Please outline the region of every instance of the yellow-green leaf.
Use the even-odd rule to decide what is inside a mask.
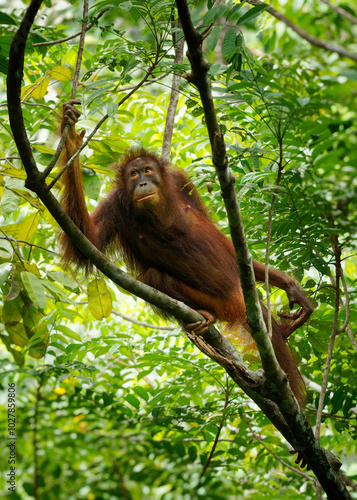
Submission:
[[[37,100],[42,100],[46,93],[47,93],[47,89],[50,82],[50,79],[47,77],[45,77],[33,91],[32,93],[32,97]]]
[[[55,152],[55,150],[44,145],[38,144],[34,144],[32,148],[39,152],[44,154],[48,154],[53,155]]]
[[[21,100],[26,101],[32,94],[32,92],[36,86],[36,84],[31,84],[29,85],[23,86],[21,90]]]
[[[19,240],[26,241],[30,241],[32,237],[36,231],[40,220],[40,216],[39,212],[36,212],[26,217],[19,227],[18,238]],[[34,273],[38,275],[38,271]]]
[[[91,281],[88,285],[88,303],[90,311],[95,318],[99,320],[109,317],[112,309],[112,298],[110,293],[107,287],[104,279],[96,279]]]
[[[32,84],[22,87],[21,94],[21,100],[27,101],[31,96],[35,99],[40,100],[43,98],[47,91],[47,88],[50,81],[51,80],[47,76],[37,80],[34,84]]]
[[[58,81],[70,81],[71,79],[71,72],[70,68],[61,66],[57,66],[53,68],[48,73],[50,77]]]

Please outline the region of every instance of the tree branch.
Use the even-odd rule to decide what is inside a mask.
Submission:
[[[299,447],[298,452],[305,460],[313,470],[330,498],[351,499],[343,480],[333,471],[326,452],[319,445],[308,422],[304,413],[293,396],[287,383],[287,379],[277,362],[263,321],[256,288],[252,261],[245,238],[243,226],[234,186],[234,178],[229,172],[224,139],[219,128],[210,86],[210,82],[207,76],[208,64],[203,58],[202,47],[202,37],[193,26],[188,6],[187,0],[175,0],[188,48],[187,56],[191,64],[192,73],[186,78],[196,86],[199,91],[203,108],[212,149],[212,157],[221,186],[221,190],[227,212],[233,244],[235,248],[246,308],[246,313],[251,333],[258,347],[267,381],[265,388],[270,390],[269,396],[265,399],[252,388],[248,386],[246,392],[262,408],[264,412],[294,447],[293,442],[299,441]],[[202,338],[189,336],[203,352],[209,350],[207,344],[203,346]],[[233,380],[237,379],[231,366],[223,364],[225,360],[220,360],[218,355],[215,360],[223,365]],[[272,400],[277,402],[271,407]]]
[[[185,77],[198,88],[204,112],[212,150],[212,158],[221,187],[221,191],[227,213],[232,240],[235,249],[244,298],[247,318],[251,334],[257,345],[261,358],[263,368],[267,378],[267,386],[272,386],[276,399],[286,398],[292,405],[297,404],[290,390],[286,375],[280,367],[276,359],[270,339],[267,334],[263,318],[256,286],[252,260],[245,237],[243,225],[235,189],[235,180],[229,169],[224,139],[223,135],[220,131],[211,91],[210,82],[207,76],[209,66],[204,59],[202,51],[202,38],[199,32],[193,26],[186,0],[176,0],[178,11],[188,48],[187,56],[191,64],[191,73]]]
[[[265,11],[268,12],[276,18],[281,21],[292,29],[296,33],[301,37],[313,45],[321,48],[325,50],[339,54],[340,56],[349,58],[357,62],[357,54],[354,53],[340,46],[327,41],[320,40],[320,39],[312,35],[311,35],[295,24],[289,19],[272,7],[269,6]],[[248,3],[252,5],[261,5],[264,3],[259,0],[247,0]]]

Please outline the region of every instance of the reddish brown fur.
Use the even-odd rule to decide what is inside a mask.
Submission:
[[[79,161],[75,162],[64,178],[65,187],[63,204],[70,216],[99,249],[103,251],[120,250],[127,266],[144,282],[197,310],[204,310],[212,313],[220,320],[233,325],[241,324],[247,329],[244,304],[235,253],[232,243],[216,228],[209,218],[197,192],[182,172],[169,168],[168,163],[144,149],[129,150],[118,165],[115,187],[90,216],[87,211],[82,187]],[[136,211],[124,178],[125,169],[130,161],[147,156],[155,161],[160,169],[161,181],[160,191],[162,195],[159,214]],[[286,339],[291,332],[291,324],[290,329],[273,321],[273,344],[279,363],[290,378],[290,384],[299,401],[303,401],[302,391],[303,383],[292,354],[286,343]],[[292,302],[297,302],[301,305],[308,302],[291,279],[275,270],[269,270],[270,283],[286,290]],[[63,254],[65,261],[87,266],[88,260],[71,242],[65,233],[62,237]],[[264,281],[264,266],[254,261],[256,277],[259,281]],[[69,157],[78,144],[73,138],[67,140],[66,146]],[[262,305],[265,317],[267,311]]]

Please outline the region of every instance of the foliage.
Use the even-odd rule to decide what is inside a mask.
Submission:
[[[277,459],[291,463],[287,445],[262,413],[227,379],[224,371],[196,351],[181,332],[165,322],[140,301],[96,275],[89,277],[63,269],[57,252],[58,228],[43,206],[24,185],[24,175],[9,128],[4,79],[0,87],[0,198],[0,284],[2,292],[0,335],[2,342],[0,374],[3,393],[1,404],[5,409],[8,383],[16,382],[17,488],[10,498],[123,499],[246,498],[315,498],[311,476],[301,477]],[[202,31],[210,27],[205,41],[219,120],[227,141],[230,166],[234,174],[248,241],[254,258],[264,261],[271,199],[276,192],[269,263],[295,276],[315,303],[315,312],[309,324],[294,334],[291,344],[300,359],[304,376],[321,386],[335,309],[336,290],[335,255],[331,236],[337,235],[342,249],[345,288],[341,284],[338,329],[348,320],[352,334],[357,328],[356,200],[357,196],[356,111],[357,73],[353,61],[312,46],[265,11],[267,6],[253,7],[234,2],[212,7],[212,0],[192,5],[194,20]],[[82,116],[78,126],[89,133],[106,113],[110,116],[82,155],[85,190],[91,209],[110,188],[113,173],[110,167],[129,145],[140,144],[157,151],[161,150],[172,72],[186,73],[189,64],[175,65],[172,38],[173,1],[108,1],[95,2],[89,13],[93,26],[87,34],[77,99],[82,102]],[[23,102],[24,119],[37,163],[45,168],[57,148],[60,107],[69,97],[78,48],[78,38],[51,45],[35,45],[59,40],[80,30],[83,6],[74,2],[51,6],[47,1],[30,36],[26,57]],[[356,480],[357,470],[353,457],[356,452],[357,360],[346,326],[335,341],[323,417],[321,443],[342,460],[344,472]],[[196,90],[183,80],[172,144],[172,161],[189,172],[217,224],[226,233],[227,225],[209,149],[202,108]],[[271,4],[313,36],[353,48],[356,26],[323,2],[307,1],[304,7],[298,1]],[[0,14],[0,70],[5,78],[9,46],[26,5],[15,11],[10,6]],[[153,81],[118,108],[118,103],[153,65]],[[310,389],[307,413],[314,424],[319,393]],[[273,289],[274,310],[288,311],[285,295]],[[222,428],[213,458],[205,469],[218,429]],[[7,448],[0,449],[3,472],[7,474]],[[351,14],[357,15],[357,2],[342,5]],[[7,415],[2,411],[1,424],[3,436],[7,434]],[[284,167],[279,187],[276,182],[280,164]]]

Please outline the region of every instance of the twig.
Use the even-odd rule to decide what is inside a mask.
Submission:
[[[170,74],[167,72],[161,75],[146,82],[142,85],[144,87],[161,80]],[[112,93],[120,93],[124,91],[131,90],[136,87],[133,85],[121,88],[116,88],[110,91]],[[83,82],[79,81],[77,85],[82,86],[85,88],[93,84],[86,84]],[[98,90],[101,88],[99,87],[91,87],[91,90]]]
[[[351,325],[349,321],[350,317],[350,299],[344,275],[342,268],[341,269],[341,282],[342,282],[345,294],[345,299],[346,317],[345,324],[342,326],[346,327],[347,333],[353,347],[356,351],[357,353],[357,343],[353,335]]]
[[[6,156],[8,157],[4,157],[0,158],[0,161],[6,161],[16,159],[20,160],[22,158],[18,156]]]
[[[357,62],[357,54],[354,53],[342,47],[337,45],[330,42],[321,40],[314,36],[308,33],[295,24],[289,19],[272,7],[269,6],[266,10],[268,12],[276,18],[281,21],[288,26],[301,37],[313,45],[321,48],[328,51],[336,53],[343,57],[347,57]],[[252,5],[261,5],[264,3],[259,0],[247,0],[248,3]]]
[[[0,231],[4,236],[2,239],[9,241],[15,255],[17,255],[18,258],[24,268],[25,268],[25,266],[23,260],[23,259],[20,253],[13,243],[14,242],[18,243],[16,241],[16,240],[6,235],[5,231],[1,228],[0,227]]]
[[[0,240],[7,240],[11,242],[12,241],[18,244],[20,243],[25,244],[31,247],[37,248],[42,250],[53,254],[59,256],[59,254],[58,253],[54,251],[32,243],[24,240],[18,240],[9,236],[4,236],[6,237],[0,237]]]
[[[26,101],[26,102],[22,103],[25,104],[27,106],[38,106],[50,109],[52,113],[58,117],[60,120],[61,116],[55,109],[54,110],[51,106],[41,103],[35,103]]]
[[[343,271],[341,266],[340,272],[341,274],[340,276],[345,295],[345,306],[340,298],[340,302],[342,302],[342,307],[345,308],[346,313],[346,317],[344,323],[340,329],[339,328],[338,333],[342,333],[342,332],[346,331],[347,328],[349,324],[350,318],[350,299],[346,283],[344,277]]]

